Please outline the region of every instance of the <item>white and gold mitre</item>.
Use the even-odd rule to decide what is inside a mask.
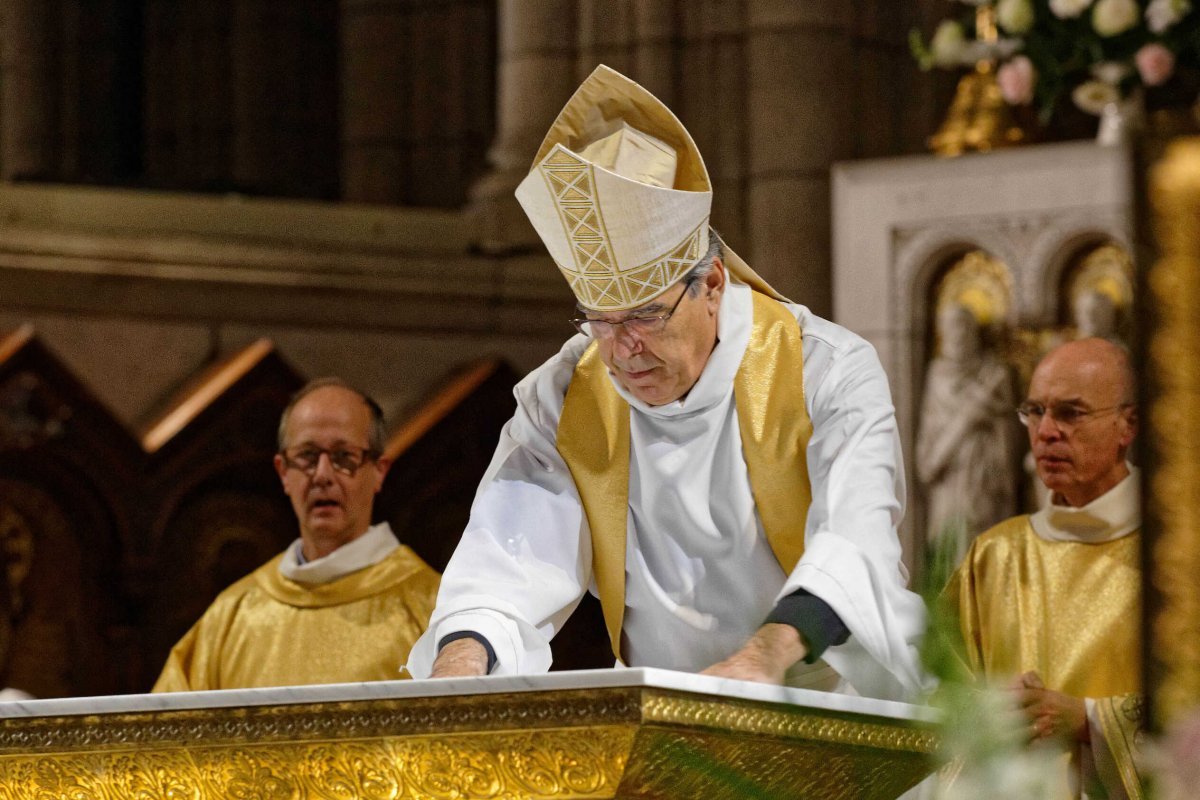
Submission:
[[[516,189],[517,198],[582,307],[596,311],[623,311],[648,303],[686,275],[707,250],[712,189],[704,163],[690,135],[674,114],[645,88],[602,64],[581,84],[552,125],[535,157],[533,169]],[[732,275],[774,296],[778,295],[726,246],[725,261]]]

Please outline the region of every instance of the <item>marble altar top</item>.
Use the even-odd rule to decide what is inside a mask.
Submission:
[[[140,694],[0,702],[0,718],[22,718],[279,705],[524,692],[613,688],[643,688],[686,692],[722,698],[797,705],[822,710],[875,715],[898,721],[937,721],[937,712],[928,707],[862,697],[756,683],[653,668],[617,668],[516,676],[494,676],[424,680],[406,680],[156,694]]]

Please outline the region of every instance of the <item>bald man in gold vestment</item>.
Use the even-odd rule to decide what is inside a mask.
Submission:
[[[973,544],[946,590],[958,609],[971,670],[994,683],[1008,682],[1026,715],[1032,738],[1061,746],[1070,757],[1068,797],[1140,798],[1143,794],[1133,760],[1134,738],[1141,718],[1140,629],[1140,517],[1137,474],[1124,459],[1136,432],[1132,374],[1126,352],[1109,341],[1094,338],[1068,343],[1048,353],[1036,369],[1019,415],[1027,428],[1040,479],[1053,492],[1049,504],[1035,514],[1012,518],[983,533]]]
[[[435,602],[440,577],[410,549],[398,542],[387,523],[369,525],[374,496],[381,488],[389,463],[381,457],[384,435],[382,413],[375,402],[336,379],[321,379],[300,390],[282,414],[275,467],[299,521],[300,536],[288,549],[221,593],[199,621],[172,650],[153,691],[181,691],[397,679],[413,643],[425,629]]]

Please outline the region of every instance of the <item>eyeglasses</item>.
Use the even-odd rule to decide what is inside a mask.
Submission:
[[[684,298],[689,294],[690,286],[694,283],[694,279],[689,279],[684,284],[684,291],[666,313],[642,316],[634,316],[618,321],[611,321],[585,318],[574,318],[570,320],[572,324],[578,331],[586,336],[607,340],[615,337],[617,328],[623,326],[627,332],[638,337],[652,336],[661,332]]]
[[[1048,415],[1062,431],[1071,431],[1089,418],[1130,407],[1133,403],[1123,403],[1110,407],[1089,410],[1073,403],[1054,403],[1047,407],[1043,403],[1027,402],[1020,405],[1016,410],[1017,415],[1022,424],[1028,427],[1039,425],[1044,416]]]
[[[316,472],[322,455],[327,455],[331,466],[334,470],[352,478],[364,464],[377,458],[379,454],[371,449],[351,446],[344,446],[328,449],[307,445],[280,452],[286,468],[299,470],[311,477]]]

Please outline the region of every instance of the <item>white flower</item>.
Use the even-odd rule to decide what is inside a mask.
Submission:
[[[1095,79],[1111,85],[1115,87],[1131,73],[1131,66],[1125,62],[1113,61],[1102,61],[1090,66],[1090,72]]]
[[[1101,114],[1105,106],[1120,101],[1120,93],[1114,85],[1103,81],[1094,80],[1084,82],[1074,89],[1071,96],[1074,103],[1083,111],[1096,115]]]
[[[966,40],[964,30],[960,24],[951,20],[944,20],[939,25],[930,43],[930,50],[934,64],[940,67],[950,67],[957,66],[963,63],[963,56],[966,46]]]
[[[1135,0],[1097,0],[1092,13],[1092,26],[1101,37],[1111,37],[1124,32],[1137,24],[1140,17],[1140,10]]]
[[[1152,0],[1144,12],[1148,27],[1154,34],[1161,34],[1177,23],[1192,10],[1191,0]]]
[[[1049,0],[1049,5],[1052,12],[1059,18],[1072,18],[1077,17],[1083,13],[1091,4],[1093,0]]]
[[[1010,34],[1023,34],[1029,31],[1034,23],[1034,11],[1031,0],[999,0],[996,7],[996,18],[1000,27]]]

